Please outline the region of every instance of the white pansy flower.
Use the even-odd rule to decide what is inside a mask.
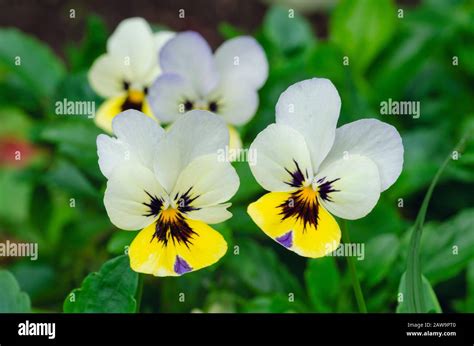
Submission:
[[[255,178],[264,189],[271,191],[249,206],[247,211],[256,224],[268,235],[282,245],[302,256],[309,257],[319,257],[324,256],[336,249],[340,242],[341,235],[339,227],[332,214],[341,218],[353,220],[366,216],[375,206],[381,193],[393,184],[401,173],[403,162],[403,147],[400,135],[394,127],[375,119],[364,119],[353,122],[336,129],[341,103],[337,90],[329,80],[316,78],[296,83],[280,95],[276,108],[276,123],[270,125],[259,134],[249,148],[258,154],[258,162],[250,167]]]
[[[148,23],[142,18],[130,18],[121,22],[107,41],[107,52],[96,59],[88,74],[89,83],[95,92],[106,99],[99,108],[95,117],[96,125],[110,133],[112,129],[112,119],[119,113],[128,109],[139,110],[152,117],[152,113],[146,99],[147,90],[150,85],[160,73],[157,55],[164,44],[175,35],[171,32],[165,31],[153,33]]]
[[[223,236],[208,225],[223,222],[233,216],[227,209],[231,204],[226,202],[238,191],[239,179],[235,170],[230,163],[218,159],[218,151],[227,145],[229,137],[225,122],[209,112],[200,110],[191,111],[181,117],[165,132],[157,122],[134,110],[128,110],[113,119],[113,128],[116,138],[100,135],[97,140],[100,169],[108,179],[104,202],[110,220],[117,227],[126,230],[141,230],[132,243],[129,250],[130,262],[133,270],[158,276],[176,276],[208,266],[219,260],[228,249]]]
[[[186,112],[193,109],[208,110],[222,117],[229,126],[231,147],[241,147],[240,137],[234,127],[247,123],[254,115],[257,109],[259,100],[257,91],[262,87],[268,77],[268,64],[264,51],[254,38],[247,36],[236,37],[223,43],[214,54],[208,44],[200,34],[189,31],[178,34],[164,46],[160,52],[160,65],[163,72],[150,88],[149,93],[149,101],[154,114],[160,122],[171,123],[175,121]]]

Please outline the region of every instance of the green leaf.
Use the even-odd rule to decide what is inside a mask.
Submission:
[[[0,270],[0,313],[25,313],[31,311],[31,305],[29,296],[25,293],[21,291],[17,281],[13,275],[9,271],[5,270]]]
[[[64,160],[59,160],[51,170],[44,175],[44,180],[49,186],[58,187],[72,194],[71,198],[75,195],[79,196],[96,197],[98,193],[97,191],[84,174],[74,165]]]
[[[124,231],[115,231],[107,244],[107,251],[112,254],[116,255],[123,254],[127,246],[129,246],[137,234],[136,232]]]
[[[58,84],[65,74],[65,69],[62,63],[53,53],[48,47],[36,39],[27,35],[16,29],[9,28],[7,29],[0,29],[0,72],[0,81],[5,81],[10,82],[19,86],[30,93],[38,99],[46,98],[50,98],[54,93]]]
[[[295,299],[299,299],[303,294],[298,282],[285,265],[278,258],[273,250],[267,247],[262,246],[253,241],[245,240],[235,241],[239,251],[238,254],[229,253],[225,263],[228,266],[228,270],[232,271],[250,289],[258,293],[268,293],[279,292],[284,293],[293,292],[295,295]]]
[[[311,26],[305,18],[296,13],[292,16],[289,9],[275,6],[268,11],[263,21],[263,31],[267,39],[275,45],[279,50],[285,54],[290,54],[305,47],[314,42],[314,37],[311,28]]]
[[[383,234],[369,240],[365,248],[365,258],[360,263],[359,267],[363,275],[363,279],[368,286],[374,286],[384,279],[391,269],[399,253],[400,243],[398,237],[393,234]]]
[[[70,45],[66,48],[66,52],[72,71],[86,70],[90,68],[97,57],[105,52],[108,35],[107,29],[105,24],[101,17],[94,15],[87,17],[84,37],[80,45],[76,47],[77,46]]]
[[[417,312],[428,313],[441,313],[442,311],[435,293],[429,281],[422,275],[421,299],[423,299],[424,310]],[[413,312],[407,301],[407,290],[406,273],[404,273],[401,278],[399,288],[399,304],[396,309],[397,313],[408,313]]]
[[[396,13],[394,3],[390,0],[361,0],[357,1],[347,0],[342,0],[336,8],[331,18],[330,27],[330,39],[337,44],[350,59],[350,64],[356,67],[356,70],[363,72],[370,64],[392,37],[396,24]]]
[[[32,191],[32,186],[31,182],[19,178],[18,170],[14,169],[0,169],[0,218],[2,222],[7,222],[13,224],[17,224],[28,220],[28,207],[31,199]],[[14,203],[12,203],[12,198],[14,195]]]
[[[289,297],[281,294],[276,294],[271,296],[263,296],[257,297],[245,303],[242,308],[242,312],[249,313],[287,313],[302,312],[306,312],[305,306],[295,301],[293,302],[289,300]]]
[[[439,225],[433,224],[426,225],[423,234],[421,248],[423,273],[433,283],[437,283],[452,278],[464,269],[470,260],[474,259],[474,233],[472,232],[474,224],[474,209],[467,209],[460,212],[455,216]]]
[[[308,260],[304,275],[308,294],[311,301],[317,312],[336,312],[336,307],[337,299],[340,293],[341,280],[339,271],[336,264],[334,257],[326,257],[322,258]]]
[[[92,273],[87,276],[83,282],[81,288],[73,290],[68,296],[64,303],[64,312],[71,313],[130,313],[135,312],[137,303],[135,298],[138,282],[138,273],[131,270],[128,256],[122,255],[106,262],[101,268],[99,272]]]

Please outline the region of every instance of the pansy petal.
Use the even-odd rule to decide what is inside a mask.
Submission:
[[[163,137],[165,132],[158,124],[155,120],[136,110],[128,110],[123,112],[113,119],[112,125],[114,134],[122,141],[128,144],[134,155],[136,154],[141,163],[152,170],[155,154],[155,150],[158,144]]]
[[[375,163],[370,159],[366,157],[358,155],[351,155],[349,158],[334,161],[318,173],[314,180],[313,186],[318,188],[320,201],[329,212],[339,217],[352,220],[361,218],[365,216],[375,207],[380,195],[380,181],[379,172]]]
[[[187,217],[194,220],[198,220],[208,224],[215,224],[223,222],[231,218],[233,214],[227,210],[231,205],[231,203],[225,203],[213,206],[203,207],[196,210],[193,210],[186,214]]]
[[[131,160],[114,171],[107,183],[104,199],[104,204],[108,215],[112,223],[120,229],[129,230],[135,230],[140,229],[149,225],[156,219],[156,215],[150,215],[151,209],[145,204],[150,204],[152,200],[151,196],[157,199],[164,199],[166,195],[163,189],[158,182],[151,170],[143,166],[136,161]]]
[[[338,120],[341,103],[340,97],[332,82],[327,79],[319,78],[315,78],[295,83],[280,95],[276,108],[276,123],[286,125],[294,128],[304,136],[310,152],[314,172],[318,170],[319,166],[333,145],[337,121]]]
[[[105,98],[117,96],[125,91],[123,85],[125,73],[124,70],[124,66],[119,58],[106,54],[104,54],[95,60],[91,68],[88,73],[88,79],[91,86],[97,94]]]
[[[252,219],[259,227],[264,232],[270,237],[286,248],[304,257],[316,258],[325,256],[335,250],[340,242],[341,235],[339,227],[334,218],[320,205],[318,209],[318,225],[304,225],[303,221],[294,217],[283,218],[281,206],[285,204],[293,195],[286,192],[272,192],[264,195],[257,201],[249,205],[248,212]]]
[[[191,201],[190,206],[197,208],[216,205],[228,201],[236,192],[239,186],[239,178],[233,166],[228,162],[220,160],[218,154],[214,153],[195,158],[181,173],[171,194],[177,202],[185,194]]]
[[[294,189],[313,177],[313,173],[310,156],[305,140],[299,132],[288,126],[276,124],[271,124],[259,134],[251,145],[249,150],[255,154],[255,164],[250,166],[252,173],[260,185],[265,189],[269,191],[289,191]]]
[[[177,118],[185,113],[185,105],[186,101],[195,100],[198,98],[191,83],[184,77],[180,75],[172,73],[164,73],[158,77],[149,89],[148,94],[148,100],[153,111],[153,113],[161,122],[168,123],[174,122]]]
[[[125,77],[129,83],[140,82],[147,78],[150,72],[157,63],[156,59],[155,42],[153,34],[150,27],[146,21],[142,18],[135,17],[123,20],[118,26],[107,42],[107,49],[108,53],[118,59],[123,65],[125,69]]]
[[[108,99],[103,102],[99,107],[94,118],[94,121],[97,126],[108,133],[112,133],[112,122],[115,117],[123,111],[122,107],[123,108],[127,98],[127,94],[121,94],[121,95],[114,97]],[[153,118],[153,116],[147,101],[145,100],[142,105],[140,111],[146,115]]]
[[[361,155],[370,158],[377,166],[380,175],[381,191],[385,190],[393,184],[397,179],[402,171],[404,150],[401,137],[396,128],[388,124],[375,119],[362,119],[344,125],[336,130],[336,136],[334,144],[328,155],[321,165],[321,169],[323,169],[333,162],[342,158],[348,155]]]
[[[127,153],[130,153],[130,149],[129,145],[121,141],[116,138],[113,138],[103,134],[102,134],[97,137],[97,141],[98,155],[99,159],[98,161],[100,170],[105,177],[109,178],[116,167],[121,163],[127,160]]]
[[[257,110],[259,102],[258,93],[253,88],[247,87],[240,82],[238,78],[232,76],[231,78],[223,79],[216,88],[207,97],[208,100],[216,102],[217,106],[217,110],[216,113],[224,118],[227,123],[238,126],[247,123],[255,114]]]
[[[217,154],[219,149],[225,148],[229,141],[229,135],[227,127],[224,121],[210,112],[198,110],[193,110],[179,117],[177,121],[172,124],[166,135],[155,148],[155,160],[154,167],[155,173],[158,179],[168,192],[171,192],[179,175],[186,166],[196,158],[200,156],[213,153]]]
[[[211,49],[206,41],[200,34],[190,31],[177,34],[174,38],[167,42],[160,52],[159,60],[161,68],[164,73],[173,73],[181,75],[189,80],[197,93],[204,95],[211,91],[217,85],[218,79],[217,71]]]
[[[252,88],[257,89],[261,88],[267,79],[268,75],[268,61],[262,48],[256,40],[249,36],[241,36],[226,41],[215,51],[215,60],[221,79],[231,78],[240,82],[240,87],[243,87],[241,83],[248,83],[248,85],[244,84],[244,88]]]
[[[222,235],[203,222],[189,219],[184,220],[194,233],[190,240],[190,244],[170,240],[166,244],[154,237],[155,231],[155,223],[143,229],[136,237],[133,241],[129,249],[130,263],[132,269],[137,272],[156,275],[154,276],[179,276],[189,272],[198,270],[211,265],[218,261],[227,252],[227,244]]]

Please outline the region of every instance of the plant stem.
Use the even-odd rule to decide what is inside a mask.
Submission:
[[[136,313],[139,313],[142,299],[144,282],[144,274],[139,273],[138,276],[138,281],[136,297],[136,303],[137,301],[136,308]]]
[[[426,312],[425,302],[423,298],[422,273],[420,258],[420,246],[423,227],[429,203],[435,187],[441,175],[452,158],[452,151],[446,158],[436,173],[427,191],[415,221],[412,234],[410,241],[410,250],[408,254],[406,277],[406,290],[408,297],[408,305],[411,312]],[[453,150],[458,152],[461,151],[467,141],[472,134],[472,130],[468,130],[466,133],[457,144]]]
[[[346,256],[347,262],[351,277],[352,284],[359,311],[359,312],[363,313],[367,313],[367,310],[364,298],[358,277],[356,267],[355,260],[353,256]],[[342,239],[344,244],[350,244],[350,236],[346,221],[342,221],[343,226],[342,233]]]

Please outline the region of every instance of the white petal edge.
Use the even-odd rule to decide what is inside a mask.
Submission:
[[[233,214],[227,210],[231,205],[231,203],[224,203],[226,204],[221,204],[214,206],[204,207],[198,210],[192,211],[186,214],[187,217],[194,220],[198,220],[208,224],[215,224],[223,222],[231,218]]]
[[[104,197],[104,204],[108,215],[112,223],[117,227],[124,230],[139,230],[151,224],[156,218],[156,216],[144,216],[150,212],[149,207],[142,203],[149,203],[151,199],[146,192],[158,198],[165,198],[166,194],[156,179],[152,171],[135,161],[131,161],[114,172],[108,181]]]
[[[215,59],[220,78],[226,80],[229,76],[237,79],[242,83],[248,83],[247,88],[260,89],[268,78],[268,62],[264,51],[258,42],[253,38],[249,36],[241,36],[226,41],[215,51]]]
[[[284,192],[296,189],[287,182],[292,182],[292,176],[285,170],[287,169],[292,172],[296,170],[295,160],[302,172],[308,179],[312,179],[313,173],[310,156],[307,145],[304,138],[299,132],[292,128],[284,125],[276,124],[271,124],[261,132],[257,136],[250,146],[250,150],[254,153],[255,160],[255,164],[249,166],[257,182],[266,190],[275,192],[279,191]]]
[[[403,161],[404,149],[401,137],[396,128],[391,125],[375,119],[361,119],[342,126],[336,130],[335,142],[328,155],[321,165],[322,170],[331,163],[348,155],[360,155],[368,157],[377,165],[380,175],[381,191],[388,189],[397,179],[401,173],[403,166]]]
[[[318,171],[320,164],[329,152],[334,141],[336,127],[341,105],[341,99],[335,87],[330,80],[322,78],[315,78],[306,80],[294,84],[281,94],[276,106],[276,123],[286,125],[295,129],[301,133],[305,139],[309,149],[314,171]]]
[[[328,193],[329,200],[322,198],[321,193],[319,194],[318,199],[329,212],[341,218],[352,220],[361,218],[365,216],[375,207],[380,195],[380,180],[378,170],[376,165],[373,161],[366,157],[358,155],[353,155],[348,158],[337,160],[330,164],[316,175],[314,182],[324,179],[324,181],[317,183],[318,187],[323,182],[327,182],[339,179],[330,184],[331,188],[338,191]]]

